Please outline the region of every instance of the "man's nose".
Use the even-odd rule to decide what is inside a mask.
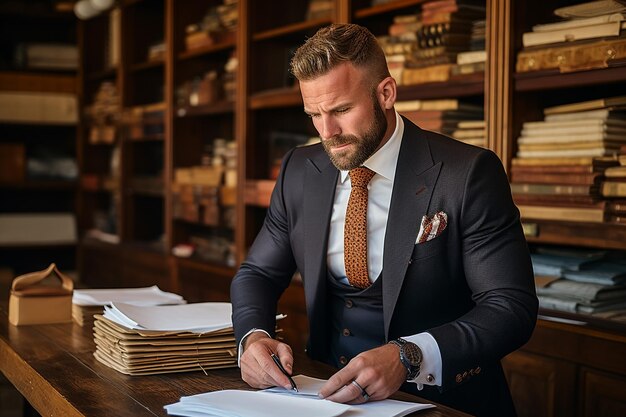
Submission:
[[[323,115],[321,124],[321,128],[319,132],[322,139],[329,139],[338,135],[342,132],[339,125],[332,117],[324,116]]]

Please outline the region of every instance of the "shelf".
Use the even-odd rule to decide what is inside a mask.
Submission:
[[[116,77],[118,72],[117,68],[110,68],[87,73],[85,78],[89,81],[102,81],[108,79],[112,79]]]
[[[233,277],[238,269],[224,265],[201,260],[193,257],[189,258],[174,257],[175,261],[176,259],[177,266],[195,270],[197,271],[204,272],[210,275],[217,275],[225,277]]]
[[[164,60],[152,60],[150,61],[142,62],[135,64],[131,65],[130,71],[135,73],[154,69],[162,69],[164,66]]]
[[[164,139],[164,134],[153,134],[135,138],[128,138],[127,137],[126,142],[156,142],[163,141]]]
[[[252,110],[274,108],[289,107],[302,106],[303,102],[299,88],[287,87],[283,88],[268,90],[258,93],[253,94],[249,99],[249,105]]]
[[[0,182],[0,188],[22,189],[33,190],[57,190],[61,191],[63,190],[72,191],[78,189],[78,184],[76,181],[72,181],[52,180],[48,181],[42,180],[28,180],[23,182],[13,182],[9,183],[5,182]]]
[[[626,331],[626,323],[587,314],[581,314],[549,309],[539,308],[539,319],[545,323],[558,323],[567,325],[572,327],[571,330],[580,333],[588,334],[596,329],[601,329],[615,332],[622,339]]]
[[[478,73],[456,78],[447,82],[426,83],[422,84],[397,86],[397,100],[426,99],[434,99],[456,97],[465,97],[481,95],[484,93],[484,73]]]
[[[195,58],[221,51],[235,48],[236,43],[234,39],[231,40],[220,42],[214,44],[188,50],[179,53],[178,58],[180,60],[185,60]]]
[[[356,10],[355,15],[356,18],[362,18],[371,17],[380,14],[392,12],[400,9],[413,6],[417,6],[426,1],[427,0],[396,0],[394,1],[358,10]]]
[[[41,93],[66,93],[75,94],[77,90],[77,78],[75,73],[44,71],[0,71],[0,91],[29,91]]]
[[[514,73],[515,85],[515,91],[540,91],[548,89],[553,89],[597,85],[602,84],[626,82],[626,59],[618,62],[610,60],[608,68],[602,68],[566,73],[560,73],[557,69],[553,70],[538,71],[519,73]]]
[[[578,222],[540,221],[535,221],[531,219],[522,219],[523,224],[533,224],[537,226],[537,236],[526,236],[527,242],[532,243],[563,244],[601,248],[616,249],[626,250],[626,225],[613,223],[588,223]]]
[[[178,107],[176,110],[176,117],[193,117],[202,116],[223,114],[234,113],[235,103],[231,101],[221,101],[214,103],[205,105],[193,106]]]
[[[317,19],[300,22],[293,24],[280,27],[273,29],[260,32],[253,34],[252,39],[254,41],[259,41],[282,37],[299,33],[327,25],[333,22],[330,18],[320,18],[322,19]]]

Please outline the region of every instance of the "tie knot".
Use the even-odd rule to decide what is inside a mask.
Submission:
[[[375,172],[366,167],[359,167],[349,171],[349,174],[351,181],[353,187],[366,187],[372,178],[375,174]]]

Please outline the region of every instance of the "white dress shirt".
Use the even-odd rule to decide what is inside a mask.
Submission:
[[[362,164],[376,173],[368,185],[368,196],[367,219],[368,269],[370,280],[375,281],[379,276],[383,268],[384,241],[390,204],[398,157],[404,131],[404,124],[402,119],[396,111],[396,127],[391,137],[378,151]],[[337,185],[330,226],[327,260],[328,270],[341,282],[348,285],[344,261],[344,227],[346,210],[351,190],[351,184],[348,172],[341,170]],[[441,373],[442,363],[440,350],[436,341],[429,333],[424,332],[419,334],[403,336],[405,340],[413,342],[419,346],[423,354],[423,361],[420,374],[414,381],[421,391],[423,384],[434,385],[441,385]]]

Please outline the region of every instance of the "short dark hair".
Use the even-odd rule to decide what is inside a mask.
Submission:
[[[365,27],[354,24],[332,24],[319,30],[301,46],[297,49],[291,62],[291,72],[299,81],[306,81],[322,76],[340,64],[346,62],[352,63],[356,67],[367,69],[375,79],[373,81],[377,83],[390,75],[384,53],[375,36]]]

